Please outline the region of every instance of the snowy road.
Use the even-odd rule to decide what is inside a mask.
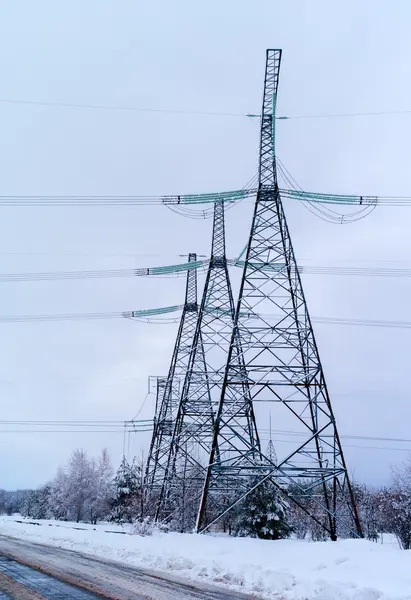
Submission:
[[[72,551],[14,539],[0,535],[0,600],[5,592],[5,597],[28,598],[26,600],[75,598],[79,600],[93,600],[95,594],[114,600],[244,600],[251,597],[226,591],[220,591],[216,587],[188,584],[175,577],[163,578],[152,572],[100,559],[95,559],[87,555]],[[58,588],[59,583],[41,575],[48,575],[66,583],[74,585],[92,593],[67,595],[63,588]],[[27,596],[20,595],[21,591],[16,595],[10,587],[12,581],[16,586],[27,585],[28,580],[32,582],[37,578],[40,587],[36,587],[36,582],[32,583]],[[54,595],[46,594],[49,585],[56,585]],[[38,573],[26,568],[20,565],[32,566]],[[15,561],[21,564],[16,565]]]
[[[72,586],[13,560],[0,555],[0,599],[18,600],[99,600],[100,597],[92,593]]]

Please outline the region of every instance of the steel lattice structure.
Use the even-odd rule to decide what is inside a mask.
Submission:
[[[167,464],[171,438],[174,430],[176,415],[180,400],[180,394],[187,368],[197,322],[198,312],[197,289],[197,269],[187,270],[185,298],[184,305],[173,353],[167,377],[157,379],[157,397],[153,431],[146,467],[145,478],[145,486],[148,493],[160,489],[163,481]],[[197,254],[190,253],[188,259],[189,263],[197,263]]]
[[[278,187],[274,146],[275,134],[275,111],[281,56],[281,50],[267,50],[260,139],[259,184],[230,344],[203,493],[197,519],[197,531],[203,531],[268,479],[327,531],[333,540],[340,531],[361,535],[361,529],[330,400]],[[277,447],[277,459],[262,453],[259,446],[250,442],[246,415],[251,398],[256,410],[257,424],[263,419],[268,420],[268,409],[273,410],[273,419],[284,428],[286,423],[296,432],[295,441],[290,440],[281,456]],[[237,340],[241,341],[244,368],[240,368],[235,349]],[[228,504],[224,490],[228,479],[232,481],[234,492]],[[246,389],[247,393],[238,393],[239,389]]]
[[[221,391],[228,350],[232,335],[235,310],[227,263],[225,241],[224,202],[216,202],[214,206],[212,249],[194,339],[180,401],[173,437],[171,441],[167,471],[165,476],[156,518],[166,518],[176,510],[181,510],[181,499],[188,495],[182,492],[184,486],[190,489],[191,501],[196,507],[191,520],[188,524],[191,528],[195,525],[195,518],[201,496],[208,458],[214,433],[215,416]],[[251,401],[244,414],[250,442],[254,446],[259,447]],[[242,372],[240,347],[236,338],[234,345],[233,360],[237,360],[238,369]],[[240,394],[242,398],[249,398],[245,384]]]

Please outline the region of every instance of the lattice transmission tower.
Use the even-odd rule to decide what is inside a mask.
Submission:
[[[231,341],[235,310],[226,257],[224,203],[220,201],[214,204],[212,248],[194,339],[180,401],[173,436],[171,441],[168,463],[157,512],[157,518],[165,519],[180,511],[182,502],[190,503],[190,513],[186,515],[186,521],[182,529],[194,527],[204,482],[207,464],[214,433],[215,417],[221,392],[229,345],[233,343],[232,358],[240,372],[244,371],[240,346],[237,338]],[[251,401],[244,400],[243,418],[246,425],[250,443],[258,449],[259,443]],[[239,391],[243,399],[250,398],[245,382]]]
[[[167,377],[157,378],[157,393],[156,406],[152,437],[146,465],[145,478],[145,491],[150,495],[157,490],[161,489],[167,465],[170,445],[175,424],[175,420],[180,400],[181,391],[187,368],[197,323],[198,312],[197,289],[197,268],[187,270],[185,298],[181,319]],[[188,262],[194,264],[197,260],[196,253],[189,253]]]
[[[361,535],[361,528],[319,355],[278,187],[274,146],[275,132],[275,111],[281,56],[281,50],[267,50],[260,138],[259,183],[235,317],[231,343],[228,355],[203,493],[197,520],[197,531],[205,530],[265,481],[269,480],[329,533],[333,540],[341,532]],[[276,427],[289,432],[288,439],[270,457],[250,442],[244,410],[250,401],[249,394],[254,405],[259,433],[261,422],[267,423],[270,409]],[[241,340],[245,370],[239,369],[234,347],[237,339]],[[227,481],[231,479],[234,492],[229,505],[223,492]],[[238,388],[244,388],[244,373],[246,373],[247,394],[238,394]]]

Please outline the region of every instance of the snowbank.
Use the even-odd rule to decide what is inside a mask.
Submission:
[[[281,600],[411,600],[411,551],[402,551],[390,544],[378,544],[361,540],[347,540],[311,543],[293,540],[269,541],[240,538],[170,533],[143,537],[131,534],[129,529],[109,524],[100,524],[96,526],[45,521],[22,520],[19,524],[16,517],[0,517],[0,534],[79,551],[137,566],[175,573],[190,579],[224,584],[235,590],[257,595],[262,598]]]

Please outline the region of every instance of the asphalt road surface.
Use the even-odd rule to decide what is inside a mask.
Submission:
[[[0,600],[97,600],[103,598],[114,600],[251,600],[251,596],[225,591],[213,586],[190,584],[174,576],[160,576],[153,572],[101,559],[97,559],[85,554],[44,545],[18,540],[0,535]]]
[[[21,600],[38,600],[42,599],[53,600],[97,600],[102,598],[87,591],[79,589],[22,564],[8,558],[0,556],[0,599]]]

